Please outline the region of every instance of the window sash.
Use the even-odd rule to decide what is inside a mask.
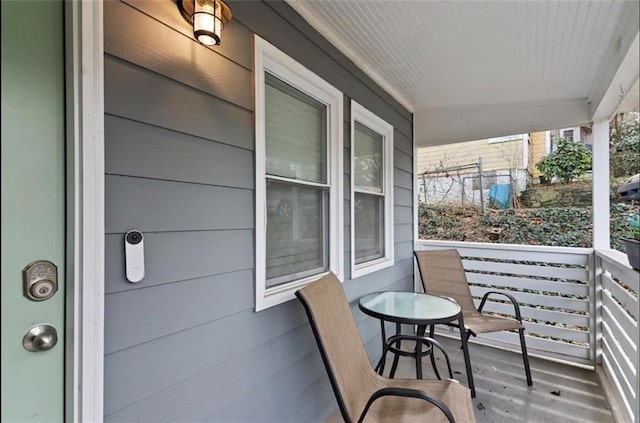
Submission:
[[[343,148],[343,116],[344,94],[260,37],[254,34],[254,49],[255,125],[255,156],[256,160],[255,203],[256,220],[255,225],[255,300],[255,310],[260,311],[287,301],[295,299],[295,291],[316,279],[318,275],[307,276],[299,273],[299,279],[268,287],[266,275],[267,188],[266,180],[275,180],[328,190],[326,217],[329,223],[325,228],[328,233],[328,256],[329,270],[337,275],[338,279],[343,280],[344,250],[344,239]],[[267,72],[286,82],[301,92],[326,105],[326,151],[326,180],[319,182],[309,181],[281,176],[269,175],[266,168],[266,139],[265,80]]]
[[[327,183],[329,166],[328,131],[328,106],[320,101],[267,71],[265,72],[266,152],[266,173],[292,179],[321,183]],[[312,133],[313,129],[318,129],[320,133]],[[291,133],[297,129],[298,133]]]
[[[329,267],[329,249],[330,241],[329,232],[329,187],[312,187],[294,182],[284,183],[279,180],[273,180],[276,184],[287,185],[291,188],[298,187],[308,191],[315,190],[320,194],[319,211],[321,229],[317,238],[305,238],[300,236],[304,230],[304,226],[308,221],[308,216],[296,212],[297,208],[292,204],[292,215],[279,217],[291,217],[290,227],[291,239],[289,248],[296,249],[296,253],[277,257],[273,257],[273,250],[269,251],[270,232],[269,234],[270,220],[277,219],[276,213],[272,213],[271,218],[267,212],[266,273],[266,278],[265,282],[267,289],[271,288],[307,277],[327,272]],[[313,254],[317,252],[312,249],[308,250],[302,249],[301,245],[306,240],[317,241],[321,244],[318,249],[320,265],[315,267],[272,277],[269,277],[270,261],[285,260],[290,257],[303,254]],[[314,256],[302,261],[293,261],[272,266],[271,268],[290,265],[294,267],[305,261],[312,261]],[[300,202],[299,198],[294,196],[298,193],[291,193],[289,202]],[[269,197],[269,183],[273,179],[267,178],[266,184],[267,200]]]
[[[361,123],[356,120],[354,124],[354,130],[353,145],[354,153],[353,168],[354,188],[371,192],[384,192],[385,165],[385,155],[384,151],[385,139],[384,135],[380,134]],[[363,170],[362,161],[368,161],[369,166],[377,166],[377,171],[367,172]],[[377,183],[362,184],[367,177],[377,179]],[[371,151],[362,151],[367,149]]]
[[[352,100],[351,105],[351,134],[352,138],[351,159],[351,228],[351,277],[356,278],[377,271],[394,264],[393,224],[393,134],[394,130],[392,126],[371,112]],[[355,133],[363,127],[367,131],[375,134],[374,138],[379,137],[380,141],[380,179],[379,187],[374,187],[358,184],[356,162],[358,154],[355,141],[358,133]],[[357,229],[358,221],[362,222],[363,217],[357,215],[361,213],[356,211],[355,203],[357,197],[375,199],[377,217],[371,221],[378,227],[363,236],[372,239],[378,238],[379,243],[375,252],[364,255],[358,255],[357,250],[360,246],[356,236],[363,233]],[[371,234],[376,232],[376,236]]]
[[[373,224],[378,227],[373,229],[373,236],[374,241],[377,245],[373,249],[372,247],[360,248],[359,243],[363,243],[363,237],[358,237],[359,234],[372,235],[372,232],[363,232],[362,227],[364,216],[358,216],[358,209],[354,213],[354,244],[353,248],[355,249],[354,258],[356,265],[379,259],[385,257],[385,198],[384,196],[360,192],[356,192],[354,199],[357,205],[359,196],[361,201],[367,199],[373,199],[375,202],[374,209],[368,211],[375,215]],[[368,255],[358,255],[363,250],[367,251]],[[376,243],[375,238],[378,238]],[[367,211],[361,210],[365,213]]]

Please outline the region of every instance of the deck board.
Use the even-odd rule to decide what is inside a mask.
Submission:
[[[477,394],[473,401],[478,423],[500,423],[515,422],[538,423],[591,423],[613,423],[614,421],[602,388],[594,371],[534,357],[530,357],[533,382],[533,387],[527,388],[521,355],[514,353],[471,343],[469,347]],[[437,337],[443,343],[450,357],[454,377],[466,386],[467,381],[460,342],[449,338]],[[415,367],[412,358],[401,358],[396,378],[415,378]],[[423,365],[425,379],[435,379],[429,359],[425,357]],[[446,365],[440,357],[437,361],[441,374],[446,372]],[[387,376],[391,366],[392,356],[388,356],[385,374]],[[326,421],[338,421],[340,415],[336,412]],[[559,396],[553,395],[552,391],[560,392]]]

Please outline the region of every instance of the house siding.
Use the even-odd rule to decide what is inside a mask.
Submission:
[[[530,165],[531,173],[533,177],[538,177],[542,174],[535,165],[546,155],[546,130],[541,132],[536,132],[531,134],[531,149],[532,159]]]
[[[349,190],[345,190],[345,290],[371,360],[380,355],[379,322],[359,312],[356,299],[367,293],[387,289],[411,290],[413,281],[413,161],[412,116],[283,2],[239,1],[229,3],[235,17],[223,31],[223,45],[212,50],[196,43],[172,0],[105,2],[106,293],[105,298],[105,422],[269,421],[290,422],[320,421],[335,409],[335,401],[305,313],[296,300],[256,313],[254,309],[255,276],[255,199],[252,37],[255,32],[343,92],[347,124],[351,98],[394,125],[394,218],[395,266],[350,281]],[[125,281],[123,233],[134,228],[145,233],[146,277],[138,284]],[[349,186],[349,130],[345,124],[345,186]]]
[[[418,176],[419,192],[419,199],[428,204],[472,204],[479,205],[482,197],[487,205],[490,197],[489,190],[492,184],[515,184],[515,189],[518,193],[525,189],[530,174],[528,168],[524,168],[523,157],[524,151],[522,137],[514,140],[495,142],[490,142],[486,139],[462,142],[436,146],[420,148],[417,152],[418,162],[418,175],[428,172],[460,166],[478,164],[478,158],[482,158],[483,180],[483,197],[480,192],[479,179],[475,178],[478,174],[478,169],[473,167],[461,170],[451,170],[441,173],[435,173]]]
[[[418,149],[418,173],[433,171],[437,169],[476,163],[481,156],[483,160],[483,170],[488,171],[516,169],[522,169],[523,165],[522,148],[522,138],[516,140],[490,143],[486,139],[449,144]],[[466,170],[461,173],[473,173]]]

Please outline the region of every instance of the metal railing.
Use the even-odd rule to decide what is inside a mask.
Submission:
[[[640,275],[628,265],[625,254],[612,250],[596,251],[596,281],[600,288],[596,301],[600,312],[598,332],[598,354],[596,358],[614,390],[625,421],[639,423],[640,419],[640,399],[638,395],[640,388],[639,361],[639,341],[640,337],[639,324],[640,305],[638,298],[640,291]]]
[[[460,252],[476,306],[485,292],[492,290],[500,290],[514,295],[519,302],[526,329],[527,344],[530,354],[547,358],[560,359],[570,363],[593,366],[602,364],[602,369],[611,386],[624,421],[640,423],[640,378],[639,315],[640,273],[630,267],[624,254],[613,250],[595,251],[589,248],[575,248],[420,240],[415,243],[415,250],[455,248]],[[472,337],[470,341],[516,351],[520,350],[517,332],[498,332]],[[505,301],[489,300],[483,310],[505,316],[513,316],[513,307]],[[422,290],[419,274],[416,270],[416,290]],[[441,328],[440,332],[446,335],[450,328]]]

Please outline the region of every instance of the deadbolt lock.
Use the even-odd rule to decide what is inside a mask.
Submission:
[[[58,288],[57,272],[57,268],[52,262],[44,260],[40,260],[31,263],[23,270],[24,286],[24,296],[33,301],[43,301],[52,297],[56,292]]]

